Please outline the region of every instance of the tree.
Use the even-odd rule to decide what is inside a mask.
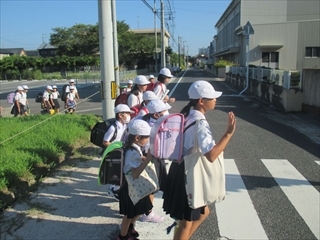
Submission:
[[[94,25],[76,24],[69,28],[53,28],[54,33],[50,35],[50,44],[58,48],[58,55],[75,56],[92,55],[94,52],[94,50],[98,50],[99,44],[99,35],[98,24]]]

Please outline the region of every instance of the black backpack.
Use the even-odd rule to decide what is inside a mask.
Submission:
[[[39,92],[36,97],[35,100],[35,102],[41,103],[42,102],[43,94],[44,93]]]
[[[111,142],[116,138],[117,134],[116,119],[114,118],[112,118],[105,121],[96,123],[94,127],[92,128],[90,138],[90,142],[97,146],[102,147],[100,148],[105,148],[105,146],[103,144],[103,139],[105,134],[111,125],[115,126],[115,131],[113,136],[110,141]]]
[[[66,101],[68,92],[66,92],[66,88],[70,85],[67,84],[63,86],[62,90],[61,99],[62,101]]]

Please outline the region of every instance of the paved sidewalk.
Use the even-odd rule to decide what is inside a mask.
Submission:
[[[7,209],[0,217],[1,240],[8,239],[67,239],[71,240],[86,239],[115,239],[119,232],[119,226],[123,217],[119,213],[119,203],[112,198],[107,193],[108,186],[104,185],[98,186],[97,181],[97,175],[100,158],[94,158],[94,160],[77,160],[75,166],[61,166],[55,174],[44,179],[38,190],[30,195],[30,197],[16,203],[12,207]],[[137,222],[136,228],[140,235],[139,239],[173,239],[173,231],[168,235],[165,229],[172,224],[173,220],[171,219],[162,212],[162,201],[160,193],[155,197],[154,204],[154,211],[164,216],[165,220],[161,223],[151,223]]]

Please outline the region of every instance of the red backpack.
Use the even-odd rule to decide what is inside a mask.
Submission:
[[[131,118],[132,119],[137,116],[138,113],[142,110],[146,112],[147,115],[149,113],[146,107],[141,104],[137,104],[139,105],[136,105],[130,108],[131,111],[134,111],[134,113],[130,114]]]
[[[115,107],[120,104],[125,104],[127,105],[129,94],[130,96],[130,92],[124,92],[122,93],[116,98],[115,103]]]

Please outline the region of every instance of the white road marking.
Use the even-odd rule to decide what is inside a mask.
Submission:
[[[262,159],[262,161],[276,181],[282,190],[291,202],[300,215],[304,220],[318,240],[320,238],[320,212],[319,208],[320,204],[320,195],[318,191],[304,178],[288,160],[282,159]]]
[[[318,160],[314,161],[319,165],[320,165],[320,161],[316,161]]]
[[[188,68],[183,74],[175,85],[174,87],[168,95],[169,97],[170,98],[174,92],[180,82],[188,70]]]
[[[227,192],[225,200],[220,203],[216,203],[216,210],[218,221],[219,228],[221,237],[222,235],[231,239],[268,239],[268,238],[262,225],[246,188],[236,165],[233,159],[225,159],[226,183],[226,188]]]

